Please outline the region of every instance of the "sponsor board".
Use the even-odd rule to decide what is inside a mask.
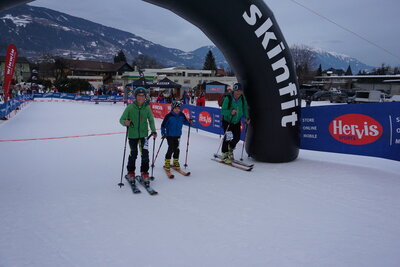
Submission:
[[[379,157],[400,161],[400,103],[392,102],[394,103],[373,103],[365,104],[335,105],[303,108],[301,116],[301,143],[300,148],[312,150]]]

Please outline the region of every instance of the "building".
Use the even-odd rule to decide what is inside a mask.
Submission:
[[[214,71],[208,70],[197,70],[175,67],[170,68],[156,69],[144,69],[143,75],[146,79],[155,80],[160,80],[167,77],[172,81],[181,85],[182,85],[182,89],[191,89],[195,87],[204,83],[214,82],[218,82],[226,84],[231,88],[237,81],[236,77],[224,76],[215,76]],[[126,72],[120,77],[125,80],[125,84],[132,82],[132,80],[140,78],[140,74],[136,71],[137,72]]]
[[[125,62],[112,63],[108,62],[91,61],[83,60],[61,59],[63,66],[64,70],[63,70],[67,77],[72,79],[75,78],[85,79],[89,81],[93,86],[97,87],[103,84],[124,85],[124,81],[120,78],[123,73],[133,71],[133,69],[130,65]]]
[[[25,82],[29,80],[31,75],[30,64],[28,60],[24,57],[17,56],[16,64],[13,78],[16,83]],[[0,56],[0,78],[1,84],[4,80],[4,76],[5,66],[6,57],[4,56]]]

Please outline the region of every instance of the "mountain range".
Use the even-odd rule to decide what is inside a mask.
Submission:
[[[217,65],[226,69],[230,69],[228,63],[219,49],[214,46],[204,46],[193,51],[187,52],[178,49],[165,47],[128,32],[109,27],[83,19],[45,8],[26,5],[22,5],[11,9],[0,12],[0,54],[4,55],[8,44],[12,43],[16,45],[19,51],[19,55],[24,56],[31,60],[37,60],[42,58],[59,56],[67,58],[106,61],[111,62],[118,51],[123,50],[128,62],[130,62],[139,55],[143,54],[153,58],[166,67],[177,66],[183,66],[195,69],[202,69],[206,53],[210,50],[213,52]],[[314,55],[316,68],[320,63],[323,69],[333,68],[346,70],[350,64],[354,74],[361,70],[369,70],[373,68],[353,58],[319,49],[310,48]]]

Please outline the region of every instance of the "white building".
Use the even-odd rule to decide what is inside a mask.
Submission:
[[[214,71],[208,70],[197,70],[174,67],[171,68],[155,69],[144,69],[143,76],[147,79],[157,81],[167,77],[174,82],[182,85],[182,89],[190,89],[204,82],[209,83],[207,82],[217,81],[226,84],[231,88],[237,81],[236,77],[231,77],[225,76],[221,77],[215,76]],[[127,84],[141,77],[138,71],[133,72],[124,72],[121,78],[125,80]]]

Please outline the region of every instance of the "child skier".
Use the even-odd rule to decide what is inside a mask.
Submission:
[[[183,124],[188,125],[193,121],[191,120],[187,120],[186,116],[181,111],[181,102],[175,100],[171,105],[171,112],[166,115],[161,125],[161,130],[162,138],[167,138],[168,148],[167,152],[165,156],[165,164],[164,166],[165,170],[170,171],[171,166],[170,161],[173,155],[173,167],[179,170],[180,168],[179,159],[179,155],[180,151],[179,146],[180,138],[182,134],[182,130]]]

